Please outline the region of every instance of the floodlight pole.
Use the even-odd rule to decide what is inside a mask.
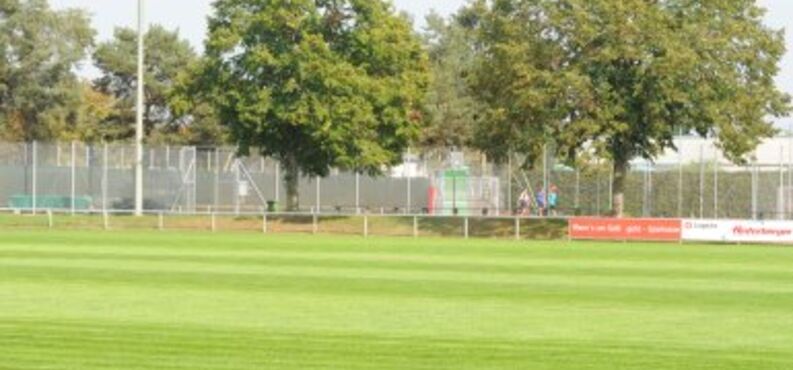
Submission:
[[[137,88],[136,121],[136,131],[135,144],[136,148],[135,171],[135,216],[143,216],[143,139],[144,135],[143,124],[144,84],[144,23],[143,19],[144,9],[144,0],[138,0],[138,43],[137,47],[138,51],[137,56]]]

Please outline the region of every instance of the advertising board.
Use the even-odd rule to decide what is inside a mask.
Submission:
[[[683,221],[682,238],[687,241],[743,242],[750,243],[754,242],[763,243],[789,243],[793,244],[793,222],[789,221],[716,220],[704,220],[688,219]]]
[[[662,241],[679,241],[681,238],[681,220],[677,219],[628,219],[606,218],[573,218],[569,220],[569,235],[571,239],[606,240]]]

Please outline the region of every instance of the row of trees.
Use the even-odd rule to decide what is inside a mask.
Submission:
[[[774,80],[784,51],[784,34],[763,25],[764,10],[753,0],[716,0],[707,2],[680,0],[473,0],[447,24],[438,21],[430,22],[441,36],[431,45],[454,60],[439,59],[436,87],[454,98],[435,97],[445,127],[455,127],[459,116],[473,128],[454,131],[469,134],[458,139],[482,150],[492,158],[503,161],[511,152],[525,154],[530,167],[549,146],[561,160],[571,164],[590,163],[593,156],[613,163],[614,215],[623,216],[625,187],[630,161],[639,157],[651,160],[674,145],[673,136],[687,132],[714,138],[726,156],[736,162],[744,162],[760,142],[776,133],[771,118],[790,114],[790,96],[778,90]],[[450,72],[465,79],[465,88],[459,89],[444,78]],[[458,104],[475,109],[448,109]]]
[[[614,163],[615,213],[621,216],[625,181],[630,160],[639,157],[651,159],[672,146],[675,133],[692,133],[715,137],[729,158],[741,162],[762,139],[775,133],[770,119],[790,112],[789,97],[778,90],[773,82],[784,50],[783,33],[763,26],[763,10],[752,0],[717,0],[706,2],[683,0],[473,0],[453,17],[430,16],[424,33],[415,33],[409,20],[384,0],[216,0],[202,57],[175,33],[154,25],[145,37],[147,52],[145,126],[149,141],[202,144],[230,143],[238,146],[241,154],[257,151],[282,162],[290,208],[296,207],[298,175],[323,176],[333,167],[377,174],[386,166],[398,163],[408,146],[429,148],[470,146],[483,151],[496,161],[504,161],[512,152],[526,155],[526,168],[533,165],[546,146],[571,165],[585,163],[592,156]],[[41,139],[123,140],[132,136],[136,34],[132,30],[118,29],[113,40],[97,45],[83,11],[52,11],[43,0],[6,0],[0,3],[0,125],[6,139],[24,140]],[[92,82],[79,79],[73,71],[90,55],[102,75]]]
[[[45,140],[80,140],[92,142],[130,139],[134,136],[137,32],[131,29],[118,28],[111,40],[97,44],[87,14],[80,10],[57,11],[50,8],[46,0],[7,0],[0,2],[0,106],[0,139],[16,141]],[[189,66],[198,62],[200,58],[188,42],[180,38],[178,33],[155,25],[144,35],[147,50],[145,123],[147,136],[151,142],[215,144],[226,141],[226,131],[206,103],[188,114],[174,109],[179,106],[174,93],[179,76],[187,72]],[[86,68],[90,62],[100,75],[92,81],[79,77],[78,70]]]

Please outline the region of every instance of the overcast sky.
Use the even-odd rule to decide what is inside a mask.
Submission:
[[[192,42],[195,47],[200,50],[206,30],[206,18],[211,10],[211,0],[147,0],[147,22],[161,24],[171,29],[179,29],[181,34]],[[55,8],[77,7],[87,9],[93,17],[94,26],[99,32],[99,40],[105,40],[111,36],[114,28],[120,26],[133,27],[136,23],[136,0],[49,0]],[[780,87],[793,95],[793,0],[759,0],[760,4],[768,9],[767,23],[774,28],[785,28],[788,32],[787,44],[789,51],[781,66],[782,70],[778,79]],[[417,27],[422,27],[424,17],[432,8],[444,15],[452,13],[466,2],[466,0],[392,0],[397,9],[405,11],[413,16]],[[785,128],[793,128],[793,118],[778,121],[779,126]],[[86,69],[86,73],[91,74],[90,69]]]

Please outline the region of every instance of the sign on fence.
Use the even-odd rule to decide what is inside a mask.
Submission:
[[[651,241],[679,241],[681,238],[681,220],[677,219],[625,219],[603,218],[571,218],[569,221],[569,234],[571,239],[608,240],[628,240]]]
[[[720,241],[724,242],[793,243],[793,222],[789,221],[711,220],[695,220],[692,219],[683,221],[683,229],[682,236],[684,240],[691,241]]]

